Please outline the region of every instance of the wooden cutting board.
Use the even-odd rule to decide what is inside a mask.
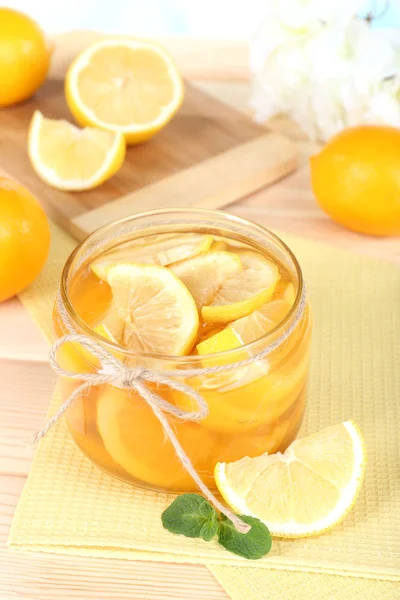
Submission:
[[[14,178],[28,187],[43,203],[50,216],[79,239],[104,224],[135,213],[153,208],[197,206],[221,208],[285,176],[296,168],[298,151],[296,146],[282,135],[273,133],[251,121],[248,117],[187,83],[184,104],[169,125],[151,140],[143,144],[129,147],[123,167],[115,176],[94,190],[72,193],[53,189],[39,179],[30,165],[27,154],[27,133],[33,110],[40,109],[46,117],[72,119],[64,100],[63,80],[51,78],[30,101],[18,106],[0,111],[0,167]]]

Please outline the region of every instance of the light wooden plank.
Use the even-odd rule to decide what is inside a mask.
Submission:
[[[177,207],[200,206],[211,208],[219,208],[290,173],[296,168],[298,153],[296,146],[284,137],[276,134],[267,133],[258,138],[227,151],[178,173],[105,205],[72,219],[72,233],[78,237],[82,237],[104,224],[140,211],[171,206]]]
[[[14,298],[1,304],[0,315],[0,359],[30,360],[43,362],[47,362],[49,349],[48,344],[40,330],[32,320],[17,298]]]
[[[291,200],[291,205],[284,207],[270,207],[264,196],[252,197],[250,201],[245,200],[239,205],[233,205],[230,209],[231,213],[264,225],[269,228],[275,229],[303,237],[312,239],[351,251],[367,255],[371,257],[389,261],[400,265],[400,246],[398,238],[373,238],[349,231],[337,225],[321,211],[316,207],[310,209],[303,206],[301,202],[302,196],[295,193],[292,197],[288,196],[285,198]],[[305,195],[305,205],[309,205],[309,196]]]
[[[43,426],[56,378],[47,363],[18,360],[3,360],[0,363],[0,474],[25,476],[28,474],[33,453],[33,448],[27,446],[27,442],[32,435]]]

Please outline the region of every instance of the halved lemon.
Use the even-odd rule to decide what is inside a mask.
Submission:
[[[243,267],[240,258],[235,254],[223,251],[216,251],[199,255],[185,261],[170,266],[170,268],[186,286],[192,295],[199,309],[213,300],[219,288],[226,279],[241,272]]]
[[[243,267],[242,271],[226,278],[221,282],[211,303],[202,307],[201,313],[204,320],[211,323],[232,321],[248,315],[268,301],[272,296],[280,277],[278,266],[270,261],[260,254],[252,251],[240,251],[232,255],[240,258]]]
[[[317,433],[293,442],[283,454],[279,453],[272,455],[264,454],[255,458],[246,457],[233,463],[217,463],[215,470],[215,479],[219,490],[228,504],[237,512],[257,517],[265,523],[273,535],[283,537],[299,537],[319,534],[330,529],[344,518],[353,506],[362,483],[365,470],[365,444],[360,430],[353,421],[347,421],[337,425],[329,427]]]
[[[30,125],[28,141],[28,152],[31,163],[39,177],[55,188],[72,191],[80,191],[94,188],[108,179],[118,171],[123,163],[125,155],[125,140],[121,133],[112,133],[89,127],[81,129],[64,120],[57,120],[45,118],[40,111],[35,111]]]
[[[123,133],[128,143],[137,143],[149,139],[169,121],[183,102],[184,90],[183,81],[173,60],[163,48],[153,42],[136,39],[110,38],[97,42],[79,54],[70,67],[66,77],[65,89],[67,104],[79,124],[96,126],[106,130]]]
[[[187,354],[193,345],[197,335],[199,323],[198,312],[193,298],[183,283],[168,268],[152,265],[140,265],[129,263],[119,263],[107,268],[107,281],[112,290],[113,298],[108,314],[104,318],[104,323],[117,339],[121,339],[124,346],[135,352],[175,356]]]
[[[166,266],[179,261],[187,259],[200,253],[208,250],[213,242],[213,236],[204,234],[183,234],[178,236],[168,236],[147,244],[134,244],[128,245],[107,254],[95,260],[91,265],[91,269],[100,279],[105,280],[107,276],[107,268],[111,265],[121,262],[129,262],[141,264],[157,264],[162,266]]]

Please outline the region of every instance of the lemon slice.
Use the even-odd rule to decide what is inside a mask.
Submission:
[[[296,297],[296,292],[293,283],[288,283],[283,293],[283,297],[286,301],[292,305],[293,305],[294,302]]]
[[[210,249],[210,251],[228,251],[229,249],[228,245],[225,241],[221,240],[215,240],[212,245]]]
[[[107,340],[112,342],[117,343],[117,340],[106,325],[102,323],[94,327],[94,331],[99,335],[103,337]]]
[[[80,191],[94,188],[108,179],[118,171],[123,163],[125,155],[125,140],[121,133],[112,133],[93,128],[80,129],[64,120],[45,119],[39,111],[35,111],[30,126],[28,141],[28,149],[29,157],[33,167],[40,178],[55,188],[72,191]]]
[[[181,105],[184,94],[183,81],[173,60],[163,48],[152,42],[143,40],[109,38],[96,43],[80,53],[68,70],[65,87],[67,104],[79,124],[95,126],[124,134],[128,143],[137,143],[149,139],[169,121]]]
[[[241,272],[228,277],[222,281],[210,305],[203,306],[201,311],[202,317],[205,321],[211,323],[232,321],[248,315],[258,308],[272,297],[280,276],[278,267],[260,254],[250,251],[239,251],[234,255],[240,258],[243,268]]]
[[[215,333],[197,344],[196,348],[199,355],[203,355],[223,352],[229,350],[240,347],[242,342],[233,329],[226,328],[221,331]],[[236,359],[240,361],[240,358]]]
[[[136,244],[117,250],[97,259],[91,264],[91,268],[96,275],[102,280],[106,280],[107,276],[107,270],[109,266],[121,262],[130,262],[142,264],[156,264],[164,266],[186,259],[208,250],[213,242],[213,236],[204,234],[184,234],[179,236],[168,237],[165,239],[160,239],[152,243],[141,245]]]
[[[199,324],[198,313],[194,300],[183,283],[168,268],[152,265],[138,265],[130,263],[120,263],[109,267],[107,271],[107,281],[113,292],[112,304],[104,321],[116,337],[122,339],[122,343],[129,349],[138,353],[149,353],[170,356],[184,355],[189,352],[196,338]]]
[[[200,389],[218,389],[221,393],[241,387],[250,383],[260,378],[268,373],[269,367],[268,361],[266,359],[250,363],[242,367],[211,375],[203,378],[199,384]],[[215,333],[206,339],[197,344],[196,349],[200,356],[221,353],[243,346],[243,341],[234,328],[228,326],[221,331]],[[217,357],[205,357],[202,361],[205,367],[208,367],[231,364],[235,362],[248,359],[250,355],[247,351],[243,349],[227,356],[223,354]]]
[[[170,269],[178,276],[188,289],[192,295],[199,309],[212,301],[224,281],[229,277],[237,274],[242,271],[242,264],[240,258],[235,254],[223,251],[216,251],[199,255],[175,265],[171,265]]]
[[[202,342],[206,340],[210,337],[223,330],[225,325],[221,324],[210,324],[202,322],[200,325],[198,337],[198,343]]]
[[[362,483],[365,470],[365,446],[361,432],[353,421],[347,421],[338,425],[329,427],[316,434],[294,441],[283,454],[264,455],[254,458],[246,457],[234,463],[217,463],[215,470],[215,479],[219,490],[229,505],[237,512],[257,517],[265,523],[273,535],[284,537],[295,537],[315,535],[330,529],[344,518],[353,506]]]
[[[135,482],[179,492],[194,491],[195,484],[177,456],[174,448],[165,435],[159,421],[148,404],[136,393],[109,386],[99,393],[96,401],[97,427],[107,453],[125,472],[125,478],[128,473]],[[196,470],[198,470],[206,484],[215,487],[212,473],[216,455],[220,448],[220,443],[216,435],[201,424],[171,418],[170,422],[180,443],[190,457]],[[159,393],[156,384],[149,384],[149,388]],[[173,402],[173,398],[168,398],[165,389],[162,393],[165,398]]]
[[[292,304],[284,299],[278,299],[266,303],[246,317],[243,317],[232,322],[228,325],[241,340],[245,344],[250,343],[262,337],[275,328],[285,317],[290,311]]]

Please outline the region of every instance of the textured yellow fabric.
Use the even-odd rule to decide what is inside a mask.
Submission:
[[[345,521],[331,532],[318,538],[274,542],[271,554],[259,561],[247,561],[225,551],[215,542],[207,543],[169,534],[161,527],[160,516],[173,497],[132,487],[103,473],[89,462],[71,440],[64,421],[60,421],[39,445],[30,474],[15,515],[9,541],[11,547],[18,548],[137,559],[175,561],[241,566],[231,572],[247,585],[249,568],[256,569],[251,585],[257,586],[263,569],[266,578],[279,576],[268,568],[338,574],[397,580],[400,576],[400,480],[398,468],[400,453],[399,431],[400,427],[400,273],[398,267],[312,242],[284,235],[302,263],[314,311],[315,326],[309,403],[303,427],[303,433],[316,431],[328,425],[352,418],[359,424],[365,436],[368,453],[368,463],[366,480],[355,508]],[[50,330],[51,309],[61,266],[73,246],[72,239],[54,227],[51,258],[41,278],[20,298],[47,335]],[[53,410],[59,401],[56,394],[52,404]],[[329,600],[348,597],[333,594]],[[216,573],[223,581],[226,570]],[[288,576],[282,572],[282,582]],[[243,594],[237,598],[253,597]]]
[[[229,567],[212,565],[208,567],[230,596],[232,600],[379,600],[400,600],[400,583],[393,581],[381,581],[361,578],[315,573],[285,571],[272,569],[268,570],[242,567]]]

